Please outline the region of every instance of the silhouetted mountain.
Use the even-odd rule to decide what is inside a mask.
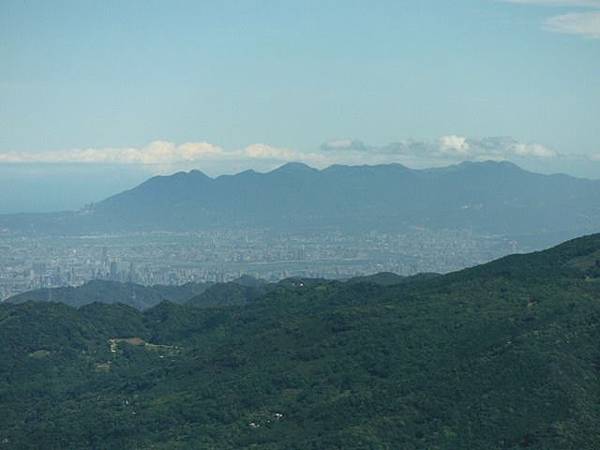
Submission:
[[[465,163],[448,168],[418,171],[399,165],[369,166],[333,166],[321,171],[299,164],[288,164],[267,174],[247,172],[236,176],[219,177],[213,180],[196,172],[180,173],[170,177],[157,177],[130,191],[110,198],[96,206],[96,212],[142,226],[160,224],[166,227],[176,226],[262,225],[294,227],[301,226],[391,226],[414,225],[471,228],[483,231],[515,234],[582,229],[600,225],[600,182],[577,179],[561,175],[545,176],[527,172],[510,163]]]
[[[0,366],[0,427],[3,445],[13,448],[75,448],[364,449],[368,448],[509,449],[600,449],[598,394],[600,383],[600,235],[591,235],[536,254],[510,256],[481,266],[414,282],[387,283],[397,277],[385,274],[348,283],[309,279],[286,279],[253,301],[215,308],[200,308],[164,302],[143,312],[123,305],[93,303],[78,309],[55,303],[0,304],[0,348],[4,349]],[[243,286],[228,282],[220,287],[225,290]]]
[[[35,290],[16,295],[6,300],[7,303],[22,303],[30,301],[41,302],[52,302],[63,303],[75,307],[79,307],[96,302],[109,304],[120,303],[141,310],[154,306],[163,301],[169,301],[177,303],[182,303],[205,291],[211,285],[203,283],[190,283],[179,286],[165,286],[161,285],[151,286],[143,286],[139,284],[100,280],[94,280],[77,287],[70,287],[48,288]]]
[[[267,286],[265,285],[270,284],[265,280],[248,275],[245,274],[232,281],[241,286],[257,288]]]
[[[405,277],[394,273],[386,272],[382,272],[373,275],[361,276],[354,277],[347,280],[347,283],[351,284],[364,283],[371,283],[384,286],[388,286],[401,283],[407,278]]]
[[[541,175],[525,171],[510,162],[467,162],[445,168],[421,170],[412,170],[397,164],[374,166],[349,166],[335,165],[323,170],[317,170],[300,163],[287,164],[271,172],[262,174],[251,171],[211,178],[198,171],[155,177],[131,190],[118,194],[77,213],[6,216],[0,217],[0,227],[25,230],[189,230],[219,227],[253,227],[262,226],[292,230],[321,228],[331,226],[348,229],[399,229],[403,227],[456,228],[496,234],[541,236],[557,233],[569,236],[596,231],[600,223],[600,181],[580,179],[564,175]]]
[[[161,295],[162,298],[171,302],[179,304],[184,303],[193,297],[202,293],[215,283],[211,282],[190,282],[182,285],[153,285],[152,289]]]
[[[369,283],[384,286],[390,286],[399,284],[431,280],[442,275],[435,273],[422,273],[411,276],[402,276],[394,273],[386,272],[381,272],[376,274],[363,276],[359,276],[351,278],[346,281],[348,284]]]

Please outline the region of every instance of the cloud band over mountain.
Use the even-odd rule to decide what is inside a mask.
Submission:
[[[553,158],[559,156],[558,152],[541,144],[533,143],[523,143],[511,138],[499,138],[495,137],[476,139],[449,134],[434,141],[420,141],[410,140],[392,143],[382,146],[369,145],[359,140],[347,139],[332,140],[322,144],[319,152],[307,152],[261,144],[253,144],[241,149],[225,149],[217,145],[205,142],[191,142],[180,144],[164,141],[155,141],[143,147],[109,148],[95,148],[34,152],[8,152],[0,153],[0,163],[58,163],[107,164],[132,164],[143,165],[184,163],[204,161],[241,161],[246,160],[303,161],[317,165],[326,165],[340,162],[355,163],[372,163],[391,162],[401,158],[426,162],[461,160],[482,160],[486,159],[501,160],[513,157],[537,158]]]
[[[179,144],[167,141],[154,141],[143,147],[73,149],[69,150],[33,152],[0,152],[0,164],[96,164],[150,166],[204,166],[215,167],[217,173],[247,168],[267,169],[280,163],[299,161],[318,167],[323,167],[334,164],[381,164],[393,162],[403,163],[415,168],[449,164],[461,161],[506,160],[518,162],[558,163],[562,160],[600,161],[600,155],[565,155],[543,144],[522,142],[510,137],[471,138],[458,135],[447,135],[434,140],[405,140],[382,145],[373,145],[354,139],[336,139],[323,143],[318,150],[310,152],[261,144],[253,144],[241,149],[228,149],[206,142],[190,142]]]

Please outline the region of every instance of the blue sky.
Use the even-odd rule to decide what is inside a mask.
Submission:
[[[401,162],[414,167],[447,164],[466,159],[508,159],[540,172],[560,171],[600,179],[600,0],[542,0],[296,1],[59,1],[3,0],[0,6],[0,175],[31,165],[40,166],[36,180],[49,174],[92,171],[88,165],[119,165],[118,173],[129,171],[139,179],[148,174],[195,166],[213,175],[248,168],[267,169],[288,160],[301,160],[320,167],[335,162],[358,163]]]

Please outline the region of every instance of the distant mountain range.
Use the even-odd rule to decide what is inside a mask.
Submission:
[[[250,171],[212,178],[196,170],[151,178],[133,189],[120,193],[80,211],[49,214],[31,214],[0,216],[0,228],[25,231],[68,232],[151,230],[191,230],[217,228],[262,227],[290,230],[322,229],[326,227],[360,231],[368,229],[395,230],[410,227],[469,229],[476,232],[506,235],[535,235],[547,233],[560,233],[571,236],[597,231],[600,226],[600,181],[574,178],[566,175],[544,175],[528,172],[510,162],[467,162],[444,168],[413,170],[398,164],[374,166],[350,166],[334,165],[321,171],[299,163],[290,163],[268,173]]]

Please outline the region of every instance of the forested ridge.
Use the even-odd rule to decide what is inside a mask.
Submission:
[[[0,305],[0,448],[91,449],[151,448],[156,449],[521,449],[600,449],[600,235],[591,235],[535,254],[510,256],[485,265],[442,276],[428,276],[401,283],[376,283],[367,279],[349,283],[321,280],[283,283],[240,305],[218,301],[204,308],[165,302],[141,312],[126,305],[94,303],[77,308],[47,301]]]

